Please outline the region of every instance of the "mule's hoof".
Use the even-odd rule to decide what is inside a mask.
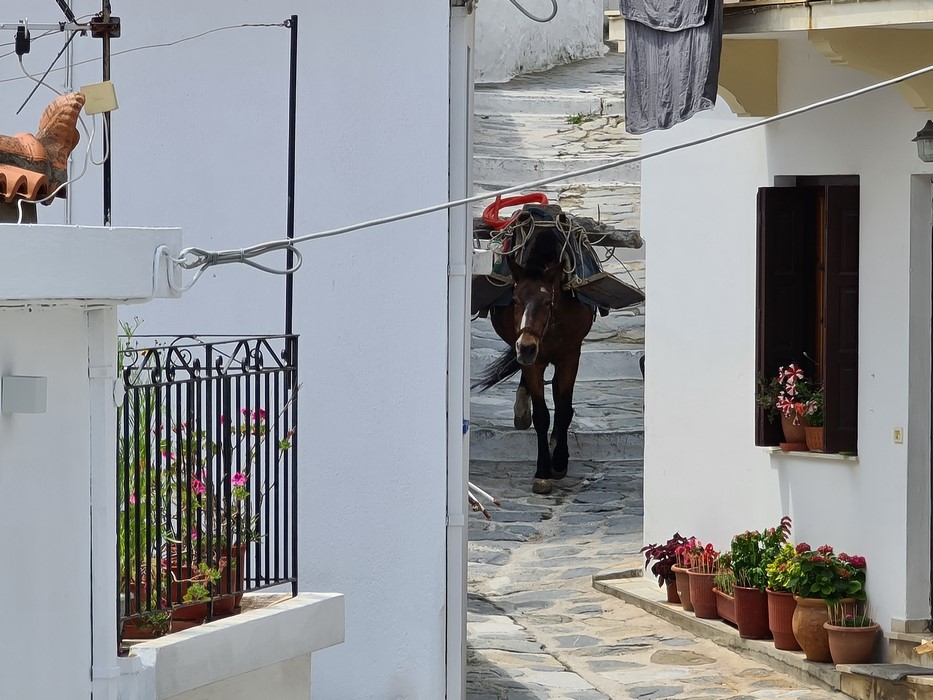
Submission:
[[[559,480],[565,478],[569,470],[566,468],[561,471],[557,471],[552,468],[552,480]]]
[[[516,414],[514,417],[514,425],[515,429],[520,430],[525,430],[529,428],[532,424],[532,418],[530,414],[520,415]]]
[[[542,495],[551,493],[553,488],[552,479],[534,479],[532,489],[533,493]]]

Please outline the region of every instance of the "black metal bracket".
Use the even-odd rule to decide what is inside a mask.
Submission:
[[[97,14],[89,23],[92,38],[105,38],[103,37],[118,38],[121,36],[121,22],[119,17],[111,16],[106,22],[102,14]]]

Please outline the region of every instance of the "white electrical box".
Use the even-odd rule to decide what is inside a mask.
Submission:
[[[39,376],[3,376],[0,380],[0,412],[5,413],[24,413],[37,414],[46,412],[47,398],[47,377]]]

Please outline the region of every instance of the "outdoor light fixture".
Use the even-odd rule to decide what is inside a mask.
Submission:
[[[917,143],[918,155],[921,160],[925,162],[933,162],[933,120],[928,120],[923,129],[917,133],[916,137],[911,140]]]

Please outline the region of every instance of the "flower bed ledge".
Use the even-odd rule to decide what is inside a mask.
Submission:
[[[133,646],[128,657],[120,658],[120,697],[164,699],[212,686],[221,691],[221,684],[235,677],[241,689],[249,684],[248,676],[255,673],[254,683],[268,684],[269,679],[261,676],[262,670],[277,666],[290,668],[275,677],[291,675],[292,684],[301,685],[305,674],[310,684],[310,656],[315,651],[344,642],[344,596],[337,593],[301,593],[296,597],[238,614]],[[277,695],[275,687],[270,687],[268,697],[285,698],[290,696],[283,692]],[[251,598],[270,594],[246,594]]]

